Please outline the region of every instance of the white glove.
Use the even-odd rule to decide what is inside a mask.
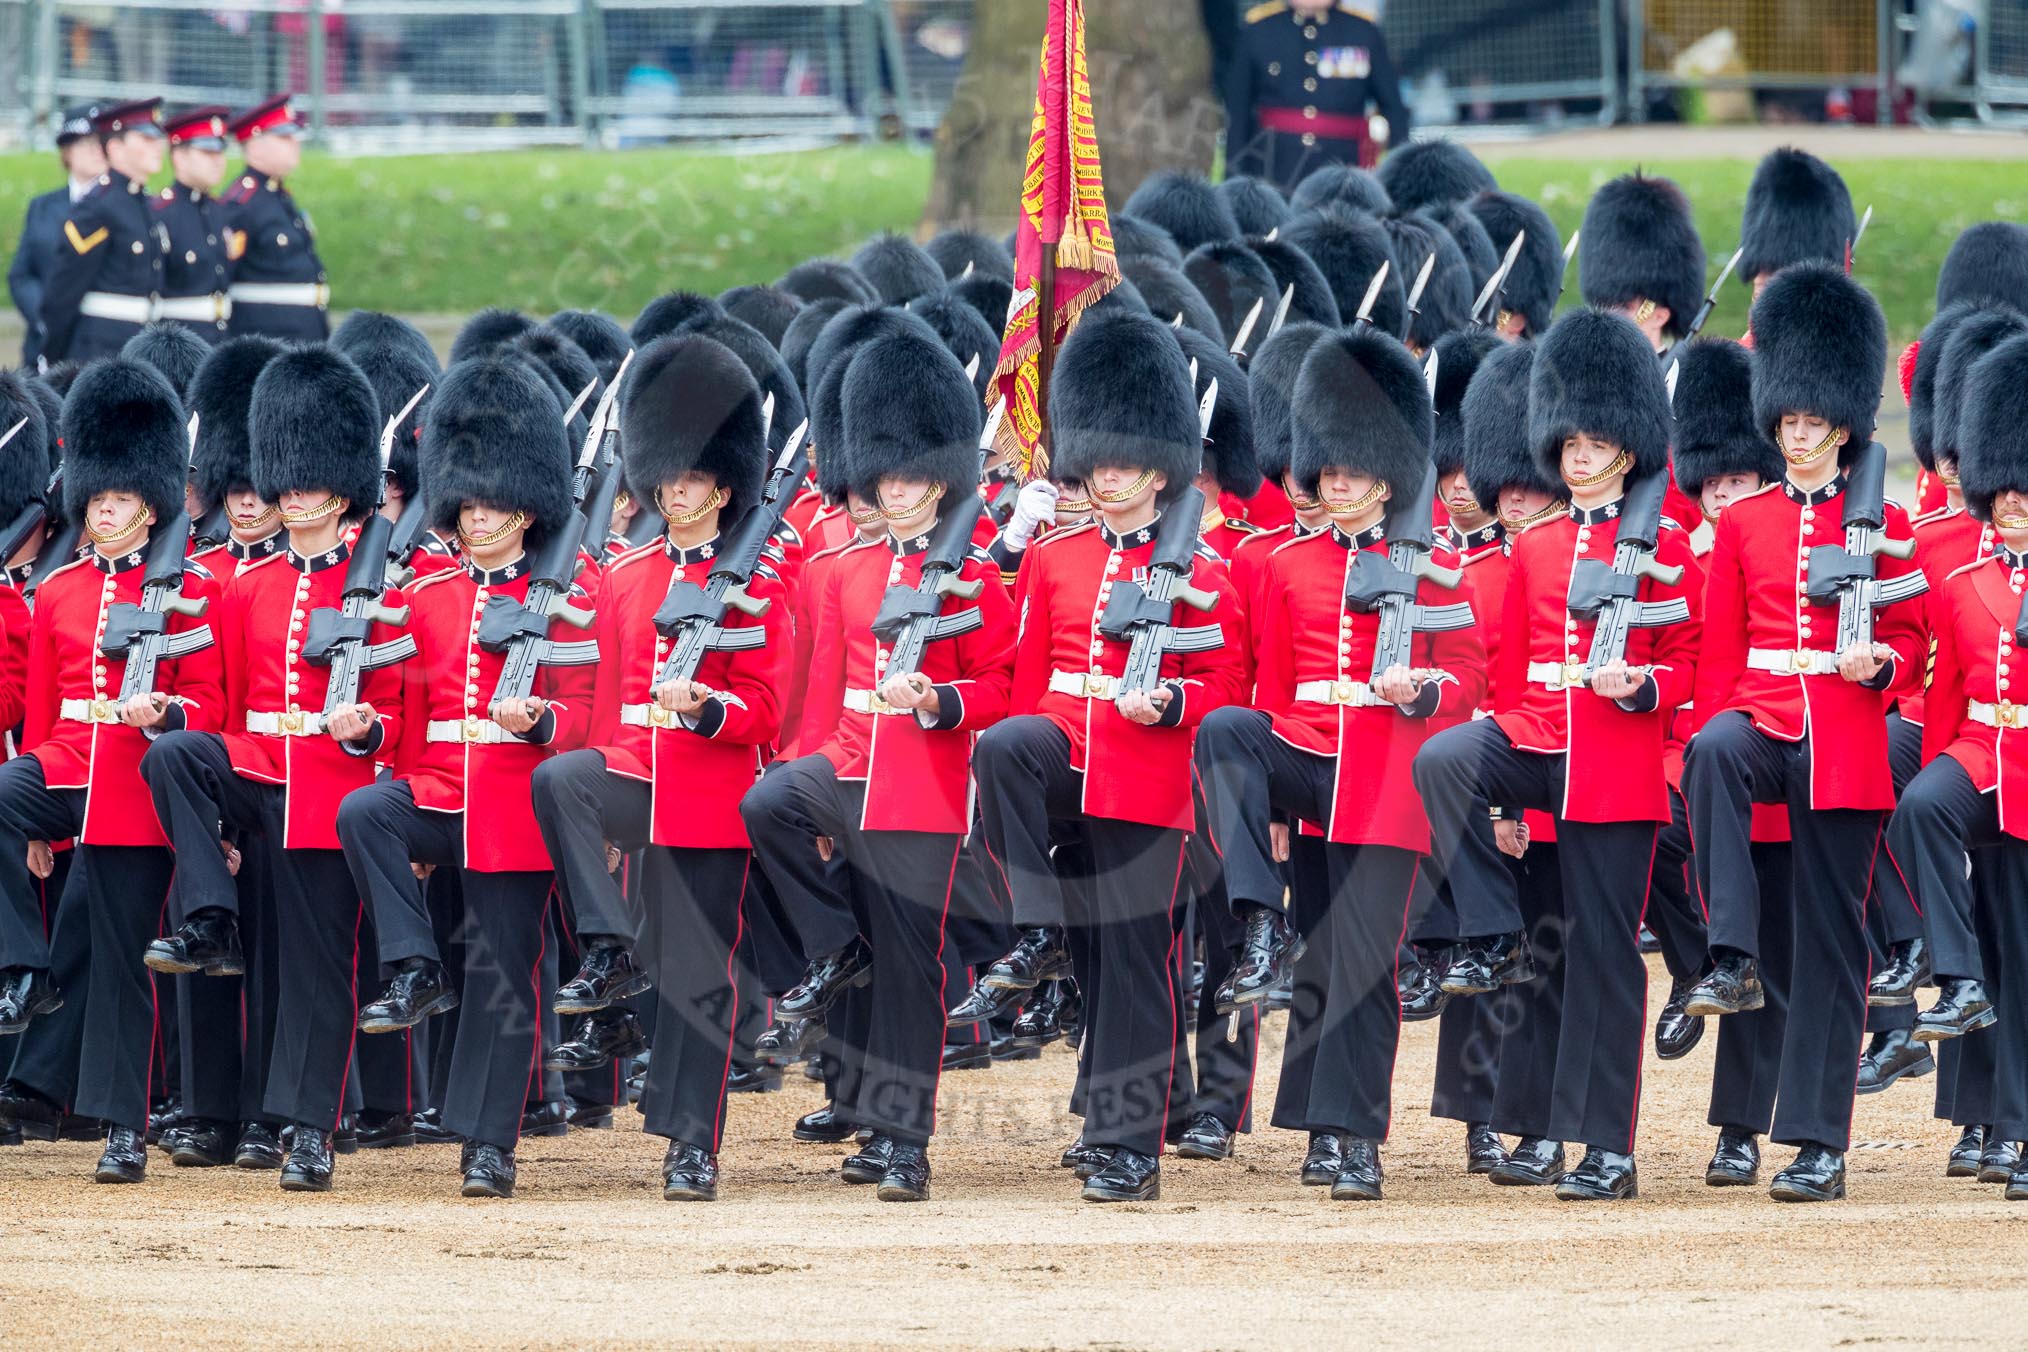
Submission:
[[[1057,487],[1046,479],[1038,479],[1019,489],[1012,515],[1001,536],[1003,542],[1010,551],[1019,552],[1027,547],[1043,522],[1054,521],[1056,503],[1059,495]]]

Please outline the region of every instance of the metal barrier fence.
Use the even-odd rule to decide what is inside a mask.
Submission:
[[[1393,0],[1384,12],[1384,33],[1397,67],[1410,87],[1409,100],[1419,122],[1441,120],[1434,115],[1455,107],[1454,121],[1491,120],[1502,108],[1520,105],[1539,115],[1541,105],[1560,101],[1597,102],[1601,118],[1610,119],[1616,104],[1614,0]]]
[[[1892,34],[1899,0],[1687,0],[1628,0],[1629,107],[1638,110],[1645,106],[1647,92],[1654,89],[1834,91],[1871,90],[1878,121],[1890,121],[1893,101]],[[1677,60],[1702,42],[1719,64],[1686,73],[1677,70]]]

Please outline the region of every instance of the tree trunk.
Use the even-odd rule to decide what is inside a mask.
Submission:
[[[1199,6],[1168,0],[1085,0],[1087,59],[1107,201],[1116,209],[1145,177],[1159,169],[1179,167],[1209,171],[1224,124],[1224,113],[1211,82],[1211,55]],[[1001,232],[1014,223],[1031,125],[1046,6],[1039,0],[976,0],[968,52],[950,104],[936,134],[934,175],[922,223],[924,231],[959,222]]]

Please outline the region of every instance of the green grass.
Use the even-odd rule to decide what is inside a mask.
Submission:
[[[773,280],[807,256],[851,250],[876,230],[913,228],[928,190],[931,163],[927,152],[884,146],[736,156],[680,150],[605,152],[538,150],[460,155],[346,159],[311,156],[291,185],[310,215],[333,287],[335,307],[411,312],[464,312],[493,303],[543,312],[574,306],[602,309],[626,319],[656,295],[680,288],[715,294],[736,284]],[[0,155],[0,249],[11,258],[26,199],[58,182],[52,155]]]
[[[901,146],[853,147],[736,157],[690,150],[598,152],[555,150],[345,160],[313,156],[297,179],[300,199],[313,216],[339,307],[454,313],[498,303],[543,312],[570,306],[597,307],[626,318],[656,294],[679,288],[715,293],[738,283],[772,280],[805,256],[849,251],[875,230],[912,228],[928,191],[929,154]],[[1897,342],[1913,337],[1930,315],[1937,267],[1958,231],[1977,220],[2028,216],[2028,183],[2013,165],[1907,159],[1840,163],[1860,209],[1873,204],[1876,216],[1859,250],[1857,275],[1881,297]],[[1491,156],[1503,185],[1541,201],[1565,232],[1576,225],[1593,187],[1632,166],[1630,160],[1575,162],[1527,156]],[[1664,159],[1645,166],[1678,179],[1694,201],[1714,270],[1734,246],[1750,162]],[[11,254],[21,203],[54,182],[53,160],[45,155],[0,155],[0,249]],[[1736,334],[1745,329],[1747,290],[1733,283],[1710,324],[1713,333]]]
[[[1880,298],[1895,344],[1913,340],[1933,313],[1936,275],[1951,244],[1965,227],[1985,219],[2020,220],[2028,210],[2028,182],[2017,165],[1956,160],[1880,159],[1837,163],[1861,215],[1870,203],[1875,215],[1856,251],[1854,275]],[[1689,195],[1708,254],[1711,277],[1737,246],[1745,192],[1754,167],[1749,161],[1703,160],[1643,161],[1644,171],[1674,178]],[[1577,225],[1593,189],[1633,166],[1628,162],[1582,164],[1558,160],[1502,157],[1491,161],[1502,187],[1540,201],[1566,236]],[[1734,337],[1745,331],[1751,291],[1735,277],[1728,285],[1705,331]],[[1576,299],[1575,262],[1565,300]]]

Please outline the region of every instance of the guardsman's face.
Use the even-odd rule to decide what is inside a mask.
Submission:
[[[1446,509],[1454,516],[1474,517],[1484,510],[1473,494],[1465,472],[1461,469],[1439,479],[1439,490]]]
[[[664,481],[659,487],[660,504],[664,513],[671,516],[682,516],[704,507],[719,486],[714,474],[692,469],[681,475]]]
[[[1510,526],[1529,519],[1547,510],[1553,500],[1550,495],[1535,487],[1520,485],[1510,485],[1503,489],[1499,497],[1498,512],[1501,521]]]
[[[846,497],[847,512],[862,540],[880,539],[886,532],[886,523],[877,504],[868,501],[855,492],[847,492]]]
[[[1607,469],[1622,454],[1622,448],[1617,444],[1601,440],[1583,432],[1565,439],[1563,445],[1560,466],[1562,475],[1567,482],[1576,482],[1594,477]]]
[[[1095,505],[1101,514],[1110,517],[1131,515],[1149,506],[1168,483],[1166,476],[1158,473],[1151,476],[1135,491],[1128,493],[1142,478],[1146,470],[1119,466],[1104,466],[1095,469],[1087,483],[1095,498]],[[1124,497],[1114,501],[1115,495],[1129,493]]]
[[[1778,443],[1784,455],[1794,460],[1808,459],[1807,453],[1822,445],[1826,438],[1836,436],[1840,445],[1847,434],[1841,429],[1836,429],[1825,419],[1815,414],[1803,412],[1790,412],[1782,415],[1777,431]]]
[[[216,188],[223,179],[226,166],[226,157],[222,151],[203,150],[190,147],[179,147],[170,153],[177,182],[208,192]]]
[[[482,538],[500,529],[515,514],[481,503],[467,501],[459,510],[459,526],[461,533],[468,537]]]
[[[204,511],[203,500],[194,482],[186,483],[185,512],[194,520],[202,515]]]
[[[93,495],[87,505],[87,516],[93,536],[105,542],[112,543],[154,522],[155,514],[138,494],[121,491],[105,491]]]
[[[938,501],[935,482],[918,476],[889,475],[881,478],[877,486],[880,510],[890,529],[898,537],[918,534],[935,520]]]
[[[234,524],[246,529],[258,524],[273,509],[251,487],[230,491],[225,497],[225,507]]]
[[[1699,493],[1701,509],[1708,520],[1717,520],[1725,507],[1735,500],[1758,490],[1763,482],[1758,474],[1747,472],[1737,472],[1712,477],[1704,481]]]
[[[1085,484],[1078,480],[1055,480],[1059,495],[1055,505],[1055,518],[1058,525],[1065,526],[1082,522],[1089,519],[1094,508]]]
[[[2018,538],[2024,533],[2028,533],[2028,493],[2018,489],[2010,489],[1995,496],[1992,512],[1994,524],[2003,534]]]
[[[328,490],[291,488],[285,492],[277,505],[285,516],[293,518],[322,507],[332,496]]]
[[[1378,482],[1374,476],[1339,467],[1327,467],[1318,479],[1318,498],[1327,508],[1342,507],[1365,500],[1373,494]],[[1380,486],[1380,493],[1374,500],[1375,504],[1385,503],[1391,496],[1391,488]]]

